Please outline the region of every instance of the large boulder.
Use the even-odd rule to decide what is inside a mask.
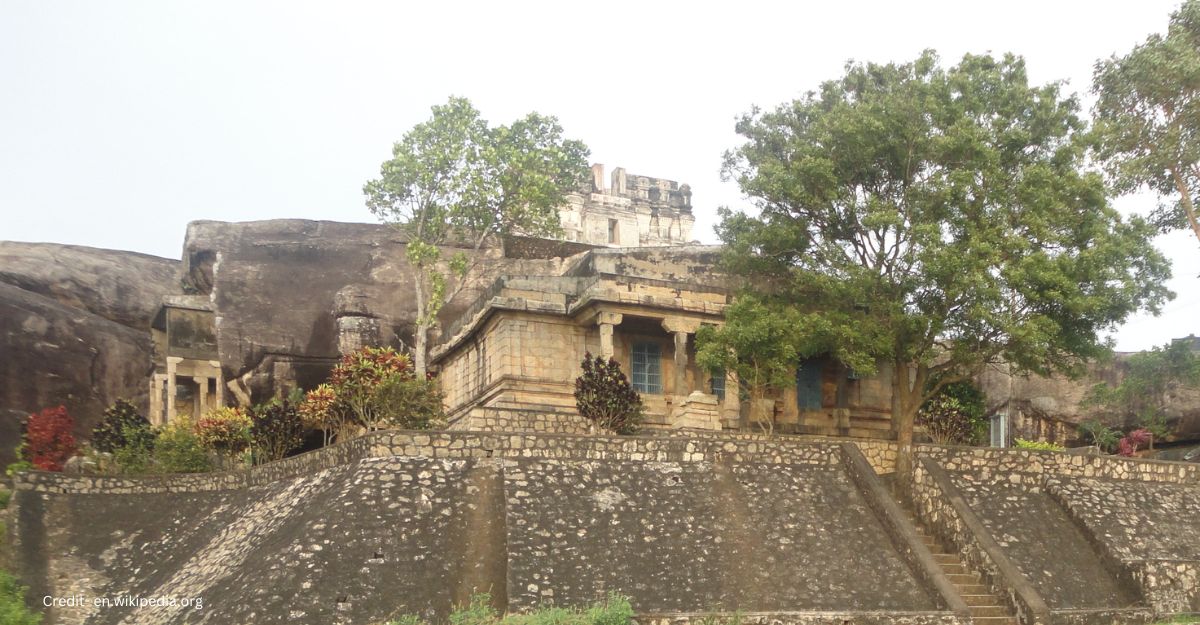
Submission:
[[[179,291],[178,261],[130,252],[67,245],[0,241],[0,368],[0,465],[13,461],[20,420],[40,408],[64,404],[77,421],[76,435],[87,435],[107,406],[122,396],[146,409],[152,354],[149,325],[164,295]]]
[[[67,306],[49,297],[0,282],[0,374],[0,466],[15,460],[14,448],[19,438],[21,418],[48,406],[65,405],[76,420],[75,436],[87,437],[106,407],[122,396],[145,409],[147,402],[152,346],[148,330],[129,327],[83,309]]]
[[[183,254],[182,285],[185,291],[208,295],[214,307],[219,358],[233,395],[241,402],[260,401],[291,382],[307,388],[321,381],[345,348],[362,343],[410,345],[417,307],[414,298],[414,270],[405,256],[406,241],[398,230],[386,225],[288,219],[248,222],[195,221],[188,225]],[[568,256],[588,248],[577,245],[510,245],[508,255],[498,246],[474,252],[452,248],[444,250],[445,256],[461,251],[476,254],[482,262],[468,284],[440,313],[444,323],[455,321],[500,274],[561,274]]]
[[[123,325],[147,331],[164,295],[179,291],[178,261],[132,252],[59,244],[0,241],[0,281],[49,298],[68,307],[78,308]]]

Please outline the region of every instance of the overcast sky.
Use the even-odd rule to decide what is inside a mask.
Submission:
[[[593,162],[692,184],[698,239],[716,242],[711,230],[717,205],[747,206],[735,186],[719,181],[720,154],[737,143],[732,120],[753,105],[774,106],[839,75],[846,60],[907,61],[934,47],[949,64],[968,52],[1012,52],[1025,56],[1033,81],[1067,80],[1072,91],[1087,92],[1093,63],[1164,29],[1175,1],[835,2],[576,2],[222,2],[0,0],[0,239],[59,242],[131,250],[178,258],[186,223],[197,219],[248,220],[290,217],[371,222],[360,193],[363,182],[376,175],[394,140],[452,94],[468,97],[493,123],[505,123],[532,110],[558,116],[569,135],[591,146]],[[1177,298],[1159,318],[1137,317],[1116,335],[1119,350],[1143,349],[1198,330],[1200,244],[1186,232],[1160,238],[1160,246],[1174,260]],[[1155,197],[1124,198],[1119,204],[1126,211],[1149,211]]]

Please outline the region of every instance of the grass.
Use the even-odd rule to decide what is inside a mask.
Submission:
[[[501,615],[492,607],[490,593],[472,595],[467,605],[457,607],[448,618],[448,625],[631,625],[633,613],[629,598],[613,593],[604,600],[584,609],[566,608],[550,606],[540,607],[529,613]],[[386,625],[433,625],[416,615],[406,614],[389,621]]]

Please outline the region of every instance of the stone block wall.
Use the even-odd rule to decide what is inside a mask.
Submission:
[[[561,606],[585,603],[610,590],[632,595],[636,609],[661,619],[724,608],[784,614],[797,623],[966,623],[943,607],[940,595],[912,571],[846,469],[840,446],[786,441],[431,432],[383,432],[244,472],[197,476],[109,478],[30,473],[18,477],[15,501],[17,568],[35,596],[76,594],[202,597],[205,610],[52,610],[46,625],[220,622],[287,623],[376,623],[406,611],[438,620],[473,591],[491,591],[501,608],[521,610],[552,599]]]

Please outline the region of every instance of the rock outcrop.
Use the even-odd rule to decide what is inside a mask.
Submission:
[[[145,408],[153,348],[147,328],[164,294],[178,290],[176,271],[179,262],[136,253],[55,244],[0,242],[0,365],[0,466],[12,461],[22,419],[35,410],[59,404],[65,404],[76,420],[76,435],[88,434],[107,406],[122,396]]]
[[[385,225],[301,220],[271,220],[239,223],[203,221],[189,223],[183,254],[182,287],[185,292],[209,295],[214,307],[219,355],[225,379],[230,381],[234,397],[259,401],[292,381],[307,388],[321,381],[344,349],[364,342],[410,346],[416,313],[413,269],[406,258],[404,237],[395,229]],[[576,244],[540,241],[533,253],[519,241],[509,241],[505,247],[515,252],[507,255],[499,246],[481,250],[478,268],[468,285],[440,313],[445,324],[454,320],[501,274],[556,275],[565,268],[564,258],[587,248]],[[462,250],[448,248],[445,257]]]

